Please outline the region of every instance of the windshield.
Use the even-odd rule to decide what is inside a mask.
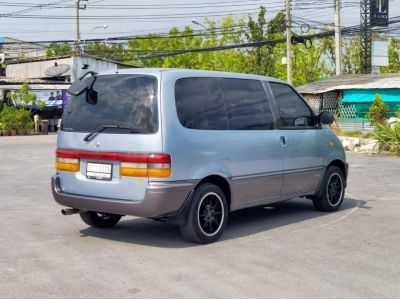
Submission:
[[[158,129],[157,81],[157,77],[146,75],[106,75],[102,76],[97,76],[94,82],[92,92],[97,93],[97,101],[92,105],[85,100],[89,92],[85,92],[80,95],[71,98],[63,114],[62,130],[69,131],[90,132],[103,125],[113,125],[134,128],[140,133],[155,133]],[[84,79],[85,82],[90,82],[94,79],[90,77]],[[121,133],[116,130],[115,133]]]

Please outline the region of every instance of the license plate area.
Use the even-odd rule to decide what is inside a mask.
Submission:
[[[86,172],[86,176],[88,179],[103,180],[111,181],[112,177],[112,164],[96,163],[88,162],[87,165]]]

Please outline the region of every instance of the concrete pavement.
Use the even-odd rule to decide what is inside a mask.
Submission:
[[[50,177],[54,172],[55,136],[0,137],[0,298],[104,298],[169,297],[206,298],[210,297],[316,298],[400,298],[400,292],[400,158],[349,153],[350,175],[345,203],[340,211],[328,214],[315,211],[310,201],[298,199],[282,203],[266,208],[255,208],[233,213],[221,241],[210,245],[197,245],[186,242],[174,226],[145,219],[126,217],[114,228],[105,230],[89,228],[76,215],[64,217],[60,213],[61,207],[53,201],[50,189]]]

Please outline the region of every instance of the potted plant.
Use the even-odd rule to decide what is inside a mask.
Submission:
[[[10,115],[9,124],[10,130],[10,134],[11,136],[15,136],[17,135],[17,131],[18,123],[16,115],[15,114],[11,116]]]
[[[8,107],[4,107],[4,108],[0,114],[0,135],[4,136],[8,136],[10,134],[9,132],[8,123],[9,115],[9,111]]]
[[[30,120],[25,123],[25,128],[27,132],[27,135],[34,135],[34,124],[33,120],[30,119]]]
[[[2,113],[3,117],[3,122],[5,123],[5,127],[9,134],[10,135],[14,136],[17,135],[17,130],[16,130],[18,126],[17,115],[17,109],[14,107],[5,107]]]
[[[27,117],[29,118],[30,113],[24,109],[18,109],[16,113],[16,126],[18,134],[19,135],[26,135],[26,129],[25,129],[27,121]]]
[[[3,131],[5,127],[3,123],[2,123],[0,119],[0,136],[4,135],[3,134]]]
[[[31,116],[32,108],[38,105],[38,102],[36,94],[30,92],[31,88],[28,84],[24,83],[21,87],[18,92],[10,95],[11,99],[21,104],[21,108],[15,110],[14,116],[12,124],[12,129],[17,129],[18,135],[23,135],[27,134],[27,129],[33,129],[33,122]],[[12,134],[16,132],[13,131]],[[30,108],[27,107],[30,106]]]

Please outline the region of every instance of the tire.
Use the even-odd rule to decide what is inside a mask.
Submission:
[[[322,184],[322,193],[319,195],[313,197],[313,204],[316,209],[322,211],[327,212],[331,212],[335,211],[339,209],[343,202],[345,191],[345,181],[343,173],[341,169],[335,166],[330,166],[326,171]]]
[[[206,244],[214,242],[218,240],[222,234],[226,226],[228,217],[228,207],[226,197],[220,188],[212,184],[207,183],[205,184],[201,184],[193,193],[186,217],[183,225],[180,226],[181,233],[185,239],[193,242]]]
[[[82,212],[81,211],[80,216],[83,222],[92,227],[99,228],[108,228],[112,227],[118,223],[122,216],[120,215],[110,214],[91,211],[85,211],[87,212]]]

